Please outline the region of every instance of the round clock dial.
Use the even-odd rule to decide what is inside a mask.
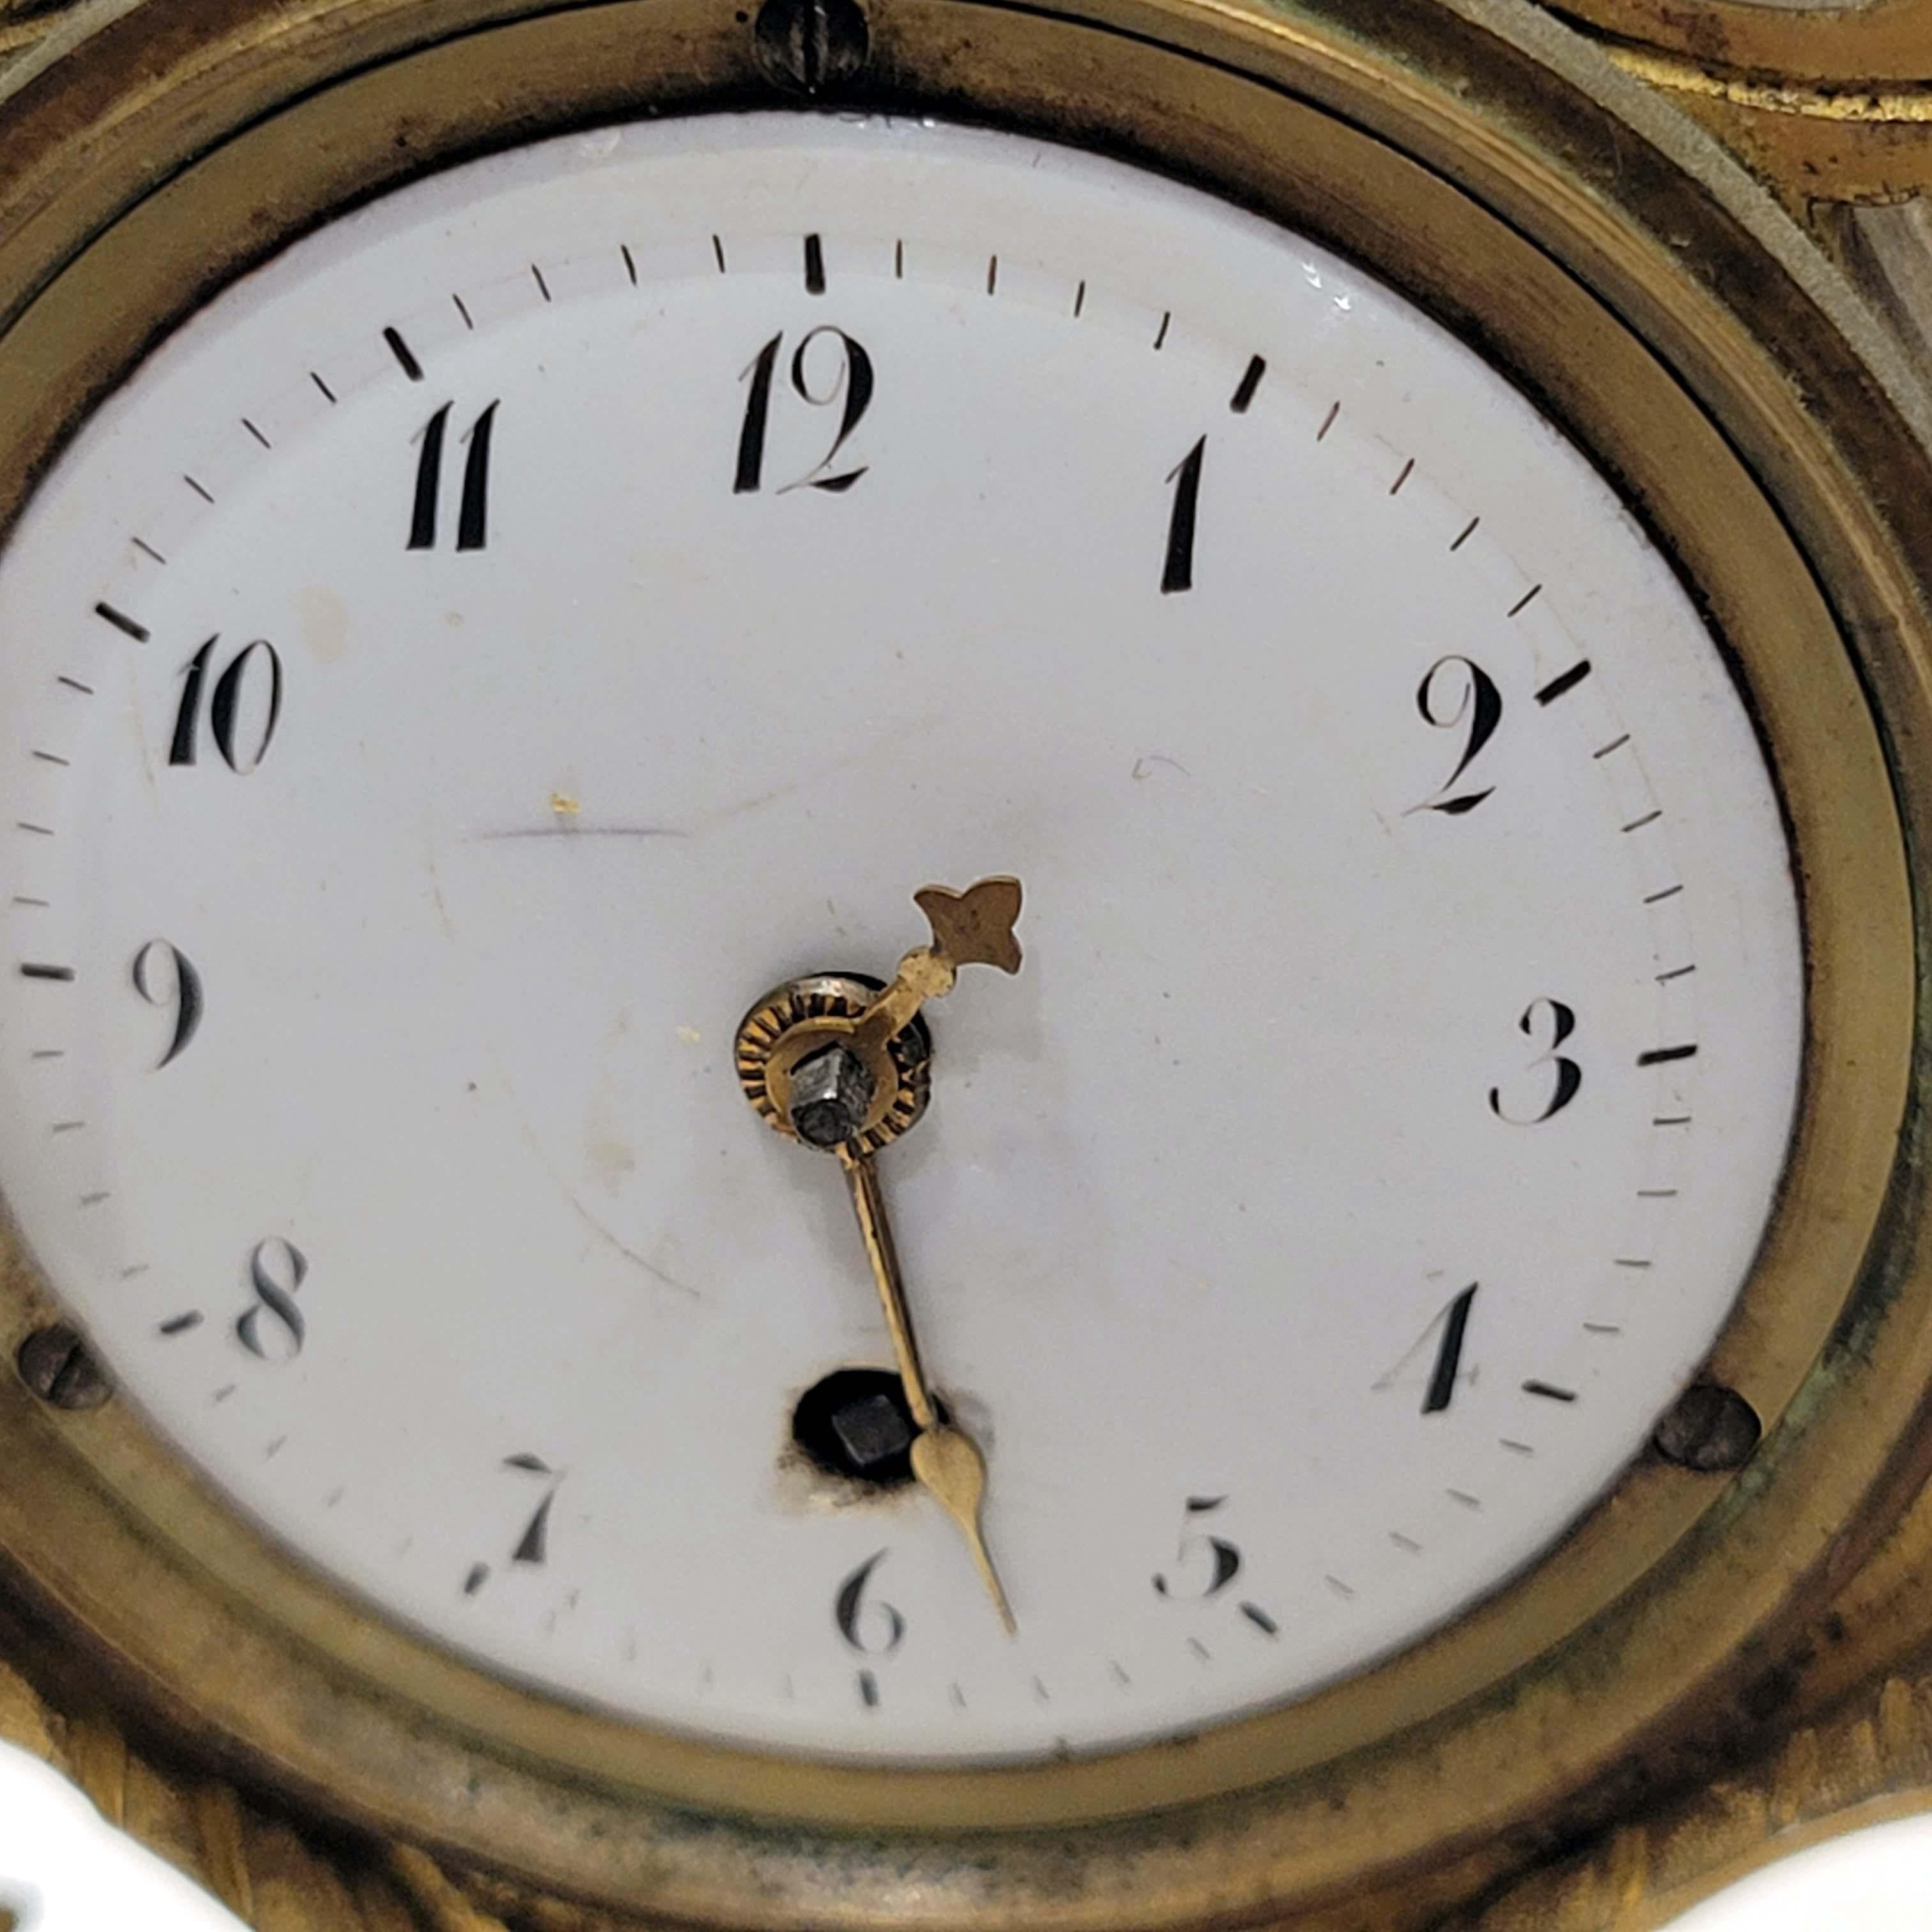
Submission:
[[[1705,1352],[1750,1268],[1783,1165],[1803,1042],[1800,932],[1778,802],[1738,689],[1671,569],[1587,462],[1498,375],[1400,298],[1323,250],[1190,189],[1027,139],[937,126],[770,116],[610,129],[458,167],[343,218],[220,296],[154,353],[57,461],[0,560],[10,967],[0,1010],[0,1179],[32,1248],[134,1400],[238,1506],[383,1612],[549,1692],[722,1741],[886,1761],[1024,1760],[1191,1730],[1363,1669],[1531,1562],[1610,1482]],[[923,933],[912,892],[994,874],[1024,882],[1018,976],[973,971],[931,1012],[930,1110],[877,1162],[936,1396],[986,1454],[985,1532],[1017,1626],[1004,1629],[954,1522],[908,1474],[905,1403],[838,1166],[762,1126],[734,1068],[740,1017],[772,984],[805,974],[885,976]]]

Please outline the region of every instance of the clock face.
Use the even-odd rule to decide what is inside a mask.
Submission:
[[[1672,570],[1585,459],[1499,376],[1404,301],[1325,251],[1189,189],[1029,139],[932,125],[771,115],[604,130],[464,166],[359,210],[227,290],[155,352],[55,464],[0,558],[0,772],[12,857],[0,1024],[0,1184],[32,1249],[125,1391],[238,1508],[382,1613],[542,1690],[717,1741],[884,1762],[1019,1760],[1155,1739],[1288,1699],[1409,1643],[1532,1562],[1610,1484],[1708,1348],[1751,1265],[1785,1158],[1804,1037],[1800,933],[1778,804],[1742,700]],[[953,1520],[906,1472],[906,1416],[886,1326],[836,1162],[770,1132],[745,1102],[732,1050],[746,1007],[793,975],[887,975],[923,932],[912,892],[1001,873],[1024,882],[1018,976],[973,970],[932,1011],[931,1108],[877,1164],[933,1388],[986,1455],[985,1532],[1017,1621],[1004,1630]]]

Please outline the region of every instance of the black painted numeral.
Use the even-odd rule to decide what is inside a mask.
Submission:
[[[207,725],[218,753],[232,772],[244,776],[256,771],[267,754],[280,720],[284,694],[284,673],[279,656],[268,640],[257,638],[239,650],[214,679],[211,692],[207,683],[220,640],[210,638],[184,668],[184,685],[176,716],[169,758],[170,766],[193,766],[197,764],[206,692]]]
[[[813,468],[779,488],[777,494],[803,488],[840,494],[852,488],[867,472],[867,464],[837,471],[834,464],[866,413],[875,389],[872,361],[864,347],[840,328],[823,324],[807,332],[796,345],[789,366],[789,387],[802,403],[816,408],[841,407],[839,425],[827,454]],[[740,375],[749,385],[738,442],[734,487],[734,494],[758,494],[763,488],[764,466],[775,380],[784,338],[782,331],[772,337]],[[838,345],[836,368],[827,371],[826,351],[814,352],[814,345],[828,339]]]
[[[1240,1572],[1243,1559],[1239,1547],[1228,1540],[1193,1527],[1198,1520],[1220,1510],[1228,1499],[1225,1496],[1190,1496],[1186,1501],[1183,1530],[1177,1544],[1177,1559],[1172,1570],[1155,1573],[1151,1581],[1156,1593],[1163,1598],[1204,1600],[1214,1598],[1232,1583]]]
[[[131,976],[135,990],[145,1001],[172,1015],[172,1030],[169,1044],[156,1065],[156,1070],[166,1067],[188,1046],[199,1027],[203,1011],[203,994],[200,974],[184,953],[166,940],[154,940],[146,944],[134,956]]]
[[[1160,589],[1164,595],[1185,592],[1192,588],[1196,526],[1199,494],[1207,436],[1204,434],[1165,479],[1173,488]]]
[[[906,1632],[905,1620],[896,1606],[868,1594],[873,1574],[890,1552],[882,1549],[854,1570],[841,1584],[834,1602],[834,1622],[841,1637],[853,1651],[868,1657],[890,1656],[899,1648]]]
[[[550,1515],[564,1476],[532,1454],[522,1453],[506,1459],[504,1467],[541,1478],[548,1486],[517,1542],[510,1560],[518,1564],[540,1568],[547,1562]]]
[[[1580,1064],[1558,1051],[1577,1031],[1576,1012],[1563,1002],[1550,998],[1532,1000],[1518,1022],[1519,1030],[1544,1049],[1525,1070],[1525,1078],[1538,1082],[1538,1090],[1526,1103],[1514,1090],[1508,1096],[1502,1086],[1491,1088],[1489,1103],[1497,1117],[1513,1124],[1540,1125],[1564,1110],[1576,1099],[1583,1082]]]
[[[1430,811],[1456,817],[1472,811],[1492,794],[1493,785],[1478,789],[1461,788],[1461,780],[1495,734],[1502,721],[1504,706],[1497,686],[1487,674],[1472,660],[1458,655],[1438,658],[1427,670],[1418,690],[1416,702],[1423,720],[1433,728],[1446,730],[1463,729],[1466,734],[1461,756],[1439,790],[1409,811]]]
[[[248,1266],[250,1283],[257,1300],[236,1320],[236,1333],[243,1347],[261,1360],[292,1361],[302,1354],[307,1336],[306,1320],[295,1298],[308,1276],[309,1264],[304,1256],[287,1240],[275,1238],[259,1242],[250,1253]]]
[[[467,445],[458,514],[456,548],[459,551],[482,550],[487,547],[490,470],[494,425],[500,401],[493,400],[480,414],[463,438]],[[407,547],[410,550],[431,550],[436,548],[445,442],[452,404],[445,403],[418,434],[420,444]]]
[[[1432,1362],[1420,1408],[1424,1416],[1444,1413],[1450,1408],[1456,1387],[1472,1310],[1480,1285],[1472,1282],[1442,1308],[1393,1368],[1372,1384],[1377,1392],[1396,1388],[1418,1357],[1433,1346]]]

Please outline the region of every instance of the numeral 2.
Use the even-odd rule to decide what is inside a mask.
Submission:
[[[1435,812],[1458,817],[1472,811],[1492,794],[1494,787],[1458,790],[1459,783],[1499,728],[1504,708],[1498,688],[1487,674],[1472,660],[1457,655],[1438,658],[1425,674],[1416,694],[1417,706],[1426,724],[1442,730],[1466,729],[1462,751],[1456,764],[1436,794],[1408,810]]]

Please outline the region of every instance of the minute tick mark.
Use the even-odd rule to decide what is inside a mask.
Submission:
[[[1529,606],[1540,594],[1543,586],[1539,584],[1532,586],[1506,614],[1509,617],[1514,618]]]
[[[384,328],[382,337],[408,379],[418,383],[425,379],[422,366],[409,345],[396,328],[391,325]]]
[[[1230,402],[1230,410],[1237,414],[1246,413],[1251,406],[1267,368],[1266,362],[1258,353],[1252,356]]]
[[[1699,1050],[1696,1043],[1690,1043],[1651,1049],[1640,1054],[1636,1062],[1639,1067],[1646,1067],[1684,1060],[1695,1056]]]
[[[1538,1379],[1524,1381],[1521,1386],[1523,1393],[1566,1404],[1574,1403],[1577,1399],[1576,1392]]]
[[[1558,675],[1534,693],[1535,701],[1540,706],[1547,706],[1574,689],[1592,674],[1592,662],[1586,657]]]
[[[162,1336],[172,1338],[191,1331],[203,1324],[205,1318],[200,1311],[190,1311],[159,1324],[158,1332]]]
[[[137,643],[147,643],[152,634],[147,628],[104,601],[94,606],[94,614]]]

